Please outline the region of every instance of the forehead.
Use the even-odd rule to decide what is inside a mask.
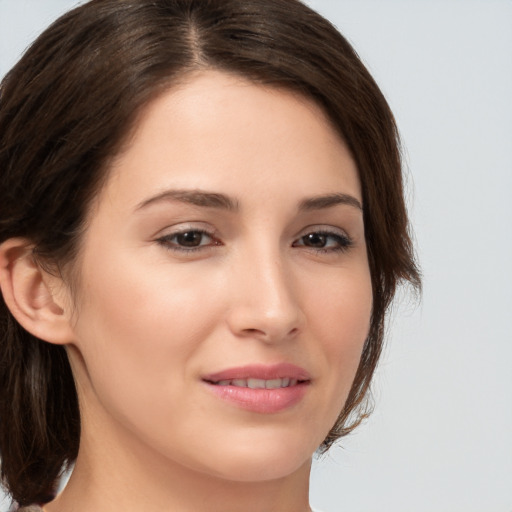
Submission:
[[[255,84],[237,76],[216,71],[203,71],[192,75],[178,87],[166,91],[144,108],[125,147],[113,162],[106,188],[111,196],[121,194],[132,204],[140,202],[141,196],[171,188],[192,188],[218,190],[230,196],[253,196],[262,191],[262,197],[293,189],[297,195],[310,196],[334,191],[348,193],[361,200],[360,184],[355,164],[345,144],[320,107],[301,95],[285,90]]]

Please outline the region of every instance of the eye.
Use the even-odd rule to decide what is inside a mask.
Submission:
[[[323,231],[316,231],[310,232],[300,238],[293,243],[293,247],[306,247],[321,252],[340,252],[348,250],[352,245],[351,239],[346,235],[341,233],[322,230]]]
[[[158,243],[169,249],[179,251],[190,252],[195,250],[199,250],[206,247],[214,245],[220,245],[219,241],[214,239],[214,236],[203,230],[193,229],[188,229],[182,231],[169,234],[157,239]]]

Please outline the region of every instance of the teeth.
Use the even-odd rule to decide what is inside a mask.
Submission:
[[[265,383],[265,387],[268,389],[275,389],[279,388],[283,386],[283,380],[281,379],[275,379],[271,380],[267,380]]]
[[[257,379],[251,378],[247,380],[247,386],[252,389],[265,389],[265,387],[266,381],[262,379]]]
[[[253,389],[276,389],[288,387],[297,385],[297,379],[284,378],[280,379],[272,379],[266,380],[262,379],[251,378],[247,379],[220,380],[216,385],[225,386],[231,385],[237,387],[243,387]]]

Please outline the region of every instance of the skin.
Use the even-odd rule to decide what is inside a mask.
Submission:
[[[65,283],[48,285],[69,323],[69,339],[65,342],[77,384],[82,414],[82,439],[77,465],[65,492],[45,508],[48,512],[163,510],[185,512],[308,512],[308,485],[311,457],[334,423],[350,391],[370,322],[372,295],[364,233],[361,189],[354,159],[321,110],[310,101],[286,91],[266,88],[225,73],[205,71],[191,75],[183,86],[164,93],[144,110],[132,138],[113,164],[107,181],[91,208],[79,258],[76,288],[73,295]],[[271,364],[289,362],[306,369],[312,378],[300,402],[278,413],[263,414],[245,410],[210,393],[202,379],[205,374],[252,363]],[[189,203],[189,192],[206,191],[228,196],[236,208]],[[299,209],[306,199],[342,193],[344,200]],[[190,251],[180,245],[185,231],[200,245]],[[164,192],[178,190],[178,195],[157,198]]]

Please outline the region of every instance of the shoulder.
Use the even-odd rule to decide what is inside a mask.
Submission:
[[[42,508],[36,505],[32,505],[28,506],[19,508],[12,509],[11,512],[43,512]]]

